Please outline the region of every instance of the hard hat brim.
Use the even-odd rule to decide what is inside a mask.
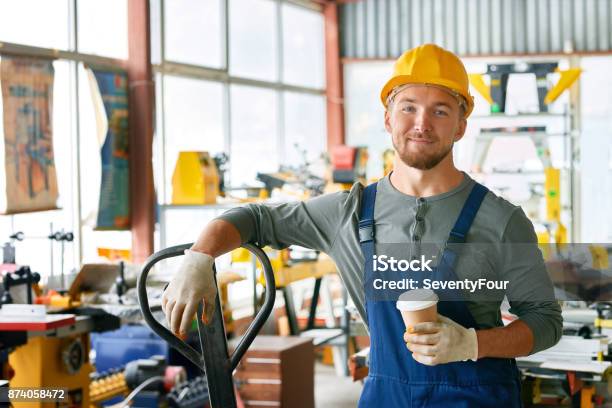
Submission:
[[[438,78],[434,79],[430,78],[426,78],[410,75],[400,75],[392,78],[384,85],[380,95],[381,101],[386,110],[387,106],[387,99],[390,93],[395,87],[408,84],[425,85],[429,84],[443,87],[454,93],[462,96],[465,98],[467,106],[466,105],[465,119],[471,114],[474,106],[474,102],[473,97],[468,93],[461,92],[462,87],[454,81],[447,80]]]

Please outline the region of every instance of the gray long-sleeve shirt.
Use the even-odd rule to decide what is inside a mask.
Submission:
[[[476,248],[459,256],[455,269],[458,279],[477,279],[482,276],[491,275],[509,282],[505,292],[493,300],[481,301],[467,298],[468,307],[480,329],[502,326],[500,307],[504,294],[508,296],[512,312],[529,326],[534,336],[534,347],[532,353],[551,347],[561,338],[562,320],[560,306],[554,299],[551,283],[546,271],[542,257],[536,245],[537,241],[533,226],[520,208],[489,192],[485,197],[467,236],[468,243],[484,243],[488,249]],[[342,280],[366,325],[363,257],[358,239],[358,219],[362,186],[356,183],[349,191],[328,194],[308,200],[274,205],[253,204],[230,210],[218,218],[231,222],[239,231],[242,241],[280,249],[292,245],[298,245],[327,253],[335,261]],[[466,174],[463,181],[457,188],[439,195],[423,198],[407,195],[395,189],[387,176],[379,181],[375,209],[376,252],[380,253],[390,246],[401,243],[418,244],[434,243],[441,244],[445,242],[475,182]],[[498,254],[486,253],[497,248]],[[502,252],[498,249],[506,243]]]

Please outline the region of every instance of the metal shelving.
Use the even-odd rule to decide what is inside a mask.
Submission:
[[[479,130],[474,151],[472,165],[480,171],[473,172],[474,176],[486,185],[488,176],[528,177],[532,196],[540,195],[538,202],[546,197],[533,188],[533,184],[541,184],[544,192],[545,169],[551,167],[561,170],[560,192],[561,196],[561,221],[568,227],[568,235],[571,240],[575,240],[577,229],[574,214],[577,199],[575,189],[575,162],[577,155],[575,139],[579,136],[577,130],[572,127],[572,112],[567,108],[561,113],[536,112],[509,115],[503,114],[477,115],[470,118],[474,119]],[[530,139],[536,148],[536,152],[542,164],[542,170],[514,168],[507,170],[493,168],[488,171],[481,170],[486,160],[488,151],[495,139],[503,136],[506,140],[513,138]],[[493,121],[498,129],[515,127],[517,128],[551,126],[559,130],[543,131],[539,129],[534,131],[503,131],[481,132],[486,126],[479,124],[487,120]],[[552,138],[562,138],[562,159],[553,164],[549,143]],[[538,224],[548,229],[553,224],[539,211],[539,217],[530,217],[534,223]],[[524,202],[533,205],[535,200],[530,199]],[[533,181],[538,175],[542,176],[540,181]]]

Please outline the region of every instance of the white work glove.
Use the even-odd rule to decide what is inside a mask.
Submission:
[[[404,340],[408,348],[413,354],[413,358],[420,363],[431,366],[451,362],[470,360],[476,361],[478,356],[478,343],[475,329],[472,328],[468,329],[448,318],[439,314],[438,322],[430,322],[418,323],[407,330],[404,335]]]
[[[184,338],[190,327],[200,301],[204,300],[203,318],[205,318],[205,323],[211,323],[215,306],[215,300],[217,293],[217,287],[215,283],[213,270],[214,258],[207,254],[187,249],[181,263],[174,276],[162,295],[162,310],[165,314],[170,330],[177,335]]]

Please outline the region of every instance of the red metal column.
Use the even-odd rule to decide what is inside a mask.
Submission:
[[[329,1],[324,4],[325,36],[326,72],[327,125],[327,144],[328,150],[334,146],[344,144],[344,114],[342,74],[342,67],[340,57],[338,18],[338,5],[334,2]]]
[[[155,94],[150,57],[150,35],[149,0],[128,0],[128,37],[129,45],[128,72],[130,88],[129,96],[130,110],[129,114],[130,144],[130,201],[132,244],[132,258],[134,262],[142,262],[153,252],[154,232],[154,208],[155,202],[152,159],[153,123],[154,115]]]

